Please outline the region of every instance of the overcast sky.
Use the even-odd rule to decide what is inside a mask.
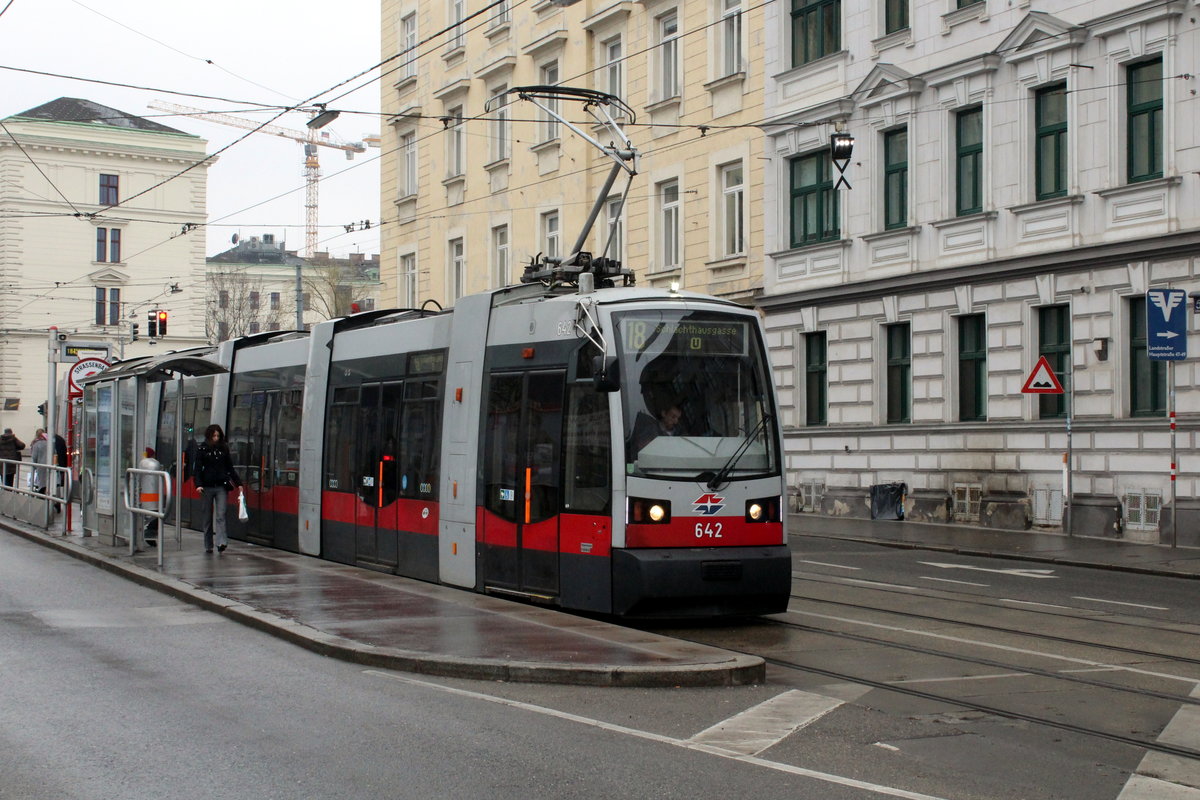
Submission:
[[[204,138],[211,154],[246,134],[245,130],[148,109],[147,104],[154,99],[226,113],[249,108],[226,100],[291,106],[304,101],[375,65],[380,61],[379,0],[342,0],[327,4],[270,0],[212,0],[189,4],[167,0],[0,0],[0,66],[210,96],[224,100],[195,98],[0,69],[0,119],[64,96],[88,99]],[[304,247],[305,191],[303,144],[287,138],[257,132],[223,153],[208,172],[207,254],[228,249],[233,233],[245,237],[271,232],[298,251]],[[347,160],[344,151],[323,147],[318,149],[321,163],[319,249],[338,255],[378,252],[378,148]],[[362,86],[329,106],[347,112],[325,129],[336,139],[353,142],[380,132],[378,73],[378,69],[318,99],[325,100]],[[309,116],[290,112],[273,124],[302,132]],[[372,229],[346,233],[343,225],[371,220]],[[266,122],[274,113],[237,115]]]

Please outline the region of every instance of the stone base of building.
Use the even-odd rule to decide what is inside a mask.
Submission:
[[[826,489],[819,502],[817,512],[828,516],[867,519],[871,519],[871,509],[869,488],[863,487],[843,487],[831,486]]]
[[[905,518],[914,522],[938,523],[944,524],[953,522],[953,505],[951,496],[943,490],[929,489],[913,489],[907,496],[905,507]]]
[[[980,526],[986,528],[1013,530],[1027,530],[1031,528],[1032,520],[1031,500],[1027,494],[1014,492],[992,492],[982,495],[980,505]]]
[[[1200,547],[1200,499],[1176,499],[1175,508],[1168,506],[1164,506],[1160,517],[1159,536],[1159,543],[1169,545],[1174,543],[1180,546],[1195,547]],[[1172,522],[1176,507],[1178,511],[1177,527],[1173,537]]]
[[[1123,537],[1122,513],[1120,500],[1116,496],[1108,495],[1074,494],[1071,507],[1074,518],[1071,525],[1073,534],[1096,537],[1119,539]]]

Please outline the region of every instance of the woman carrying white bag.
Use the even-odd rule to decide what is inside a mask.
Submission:
[[[212,424],[206,429],[204,441],[196,448],[196,463],[191,473],[195,476],[198,490],[205,502],[204,544],[206,553],[213,553],[214,537],[218,552],[224,552],[228,544],[225,515],[228,504],[228,492],[234,488],[239,489],[239,519],[248,520],[242,483],[235,470],[223,430],[218,424]]]

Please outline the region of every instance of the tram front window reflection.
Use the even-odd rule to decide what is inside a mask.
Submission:
[[[769,379],[757,326],[747,317],[712,313],[654,311],[614,315],[622,389],[626,474],[649,477],[701,477],[723,469],[741,449],[729,472],[734,478],[778,474],[780,467],[770,401]]]

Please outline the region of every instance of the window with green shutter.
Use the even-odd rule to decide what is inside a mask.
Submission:
[[[890,424],[897,423],[907,423],[911,421],[911,327],[909,323],[899,323],[885,326],[887,355],[886,370],[886,422]]]
[[[1155,60],[1127,66],[1127,123],[1128,179],[1129,183],[1163,177],[1163,74],[1161,57]]]
[[[1036,199],[1040,200],[1063,196],[1067,193],[1068,123],[1067,116],[1066,85],[1063,83],[1037,91],[1035,98],[1036,110],[1035,163]]]
[[[1068,381],[1070,377],[1067,373],[1068,361],[1070,354],[1070,310],[1068,305],[1057,305],[1038,308],[1039,340],[1039,355],[1045,357],[1058,380],[1069,391]],[[1067,412],[1066,398],[1065,394],[1039,394],[1039,417],[1043,419],[1065,417]]]
[[[987,349],[985,315],[981,313],[958,317],[959,407],[959,418],[963,421],[979,421],[987,419]]]
[[[956,215],[961,216],[982,212],[983,112],[981,106],[971,109],[959,112],[956,116]]]

